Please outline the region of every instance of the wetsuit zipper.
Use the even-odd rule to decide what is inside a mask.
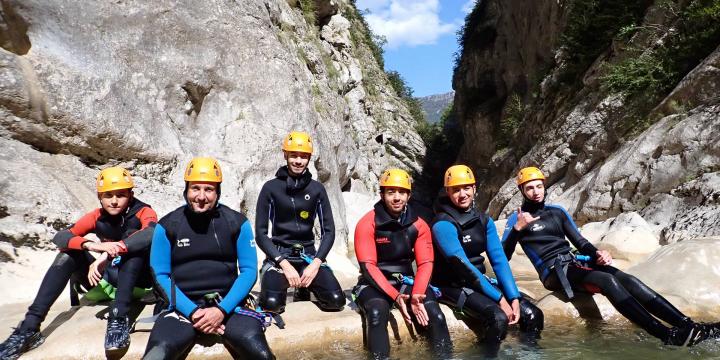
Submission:
[[[293,209],[294,221],[295,221],[296,229],[297,230],[299,231],[300,229],[299,224],[297,218],[297,212],[295,204],[294,197],[292,196],[290,197]]]

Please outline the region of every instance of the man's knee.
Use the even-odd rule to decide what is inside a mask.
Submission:
[[[261,291],[259,303],[263,310],[276,313],[282,313],[285,309],[287,293],[286,292],[266,291]]]
[[[341,289],[336,291],[322,291],[317,293],[316,296],[319,302],[322,309],[328,311],[338,311],[342,310],[346,303],[345,297]]]
[[[390,306],[387,302],[380,299],[370,299],[363,307],[363,312],[367,322],[367,326],[373,328],[378,327],[383,328],[387,327],[388,318],[390,310]]]
[[[437,323],[445,323],[446,319],[440,307],[438,302],[433,300],[428,302],[427,299],[424,303],[425,308],[429,318],[429,322],[434,324]]]
[[[533,332],[537,332],[541,331],[544,327],[544,316],[543,312],[539,308],[528,301],[524,300],[521,300],[520,304],[520,327],[521,331]]]

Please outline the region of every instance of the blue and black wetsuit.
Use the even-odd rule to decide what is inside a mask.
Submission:
[[[155,229],[151,250],[151,264],[157,283],[171,308],[157,319],[146,348],[145,359],[183,358],[193,347],[197,333],[190,320],[194,312],[201,308],[215,306],[225,314],[225,332],[222,336],[225,345],[233,356],[262,359],[274,358],[266,341],[261,323],[257,319],[238,313],[244,309],[249,292],[257,280],[257,258],[251,225],[243,215],[223,205],[203,213],[195,213],[186,205],[175,210],[161,219]]]
[[[517,221],[517,213],[513,213],[509,218],[503,236],[503,245],[506,256],[510,259],[518,242],[535,267],[543,284],[547,289],[564,292],[567,297],[572,298],[574,291],[600,293],[606,296],[617,310],[627,318],[653,335],[667,342],[672,342],[670,329],[657,320],[656,317],[676,327],[684,328],[692,325],[692,321],[664,298],[635,277],[613,267],[596,264],[597,250],[588,240],[583,237],[567,211],[560,206],[534,202],[526,199],[520,209],[539,219],[527,225],[524,229],[517,231],[514,227]],[[587,263],[576,261],[566,236],[580,253],[591,257],[591,261]]]
[[[457,210],[445,195],[439,199],[432,228],[433,242],[436,249],[432,282],[439,287],[442,293],[441,301],[455,310],[463,321],[480,337],[484,336],[490,352],[495,352],[500,341],[505,337],[508,325],[508,318],[497,304],[503,296],[509,303],[519,298],[521,309],[520,329],[535,336],[543,329],[543,313],[519,293],[507,260],[502,249],[493,220],[488,216],[471,207],[468,211]],[[483,253],[487,255],[497,277],[499,286],[493,285],[485,275],[485,270]]]
[[[256,209],[256,232],[260,248],[267,256],[262,269],[260,304],[265,310],[281,314],[284,310],[289,284],[286,277],[280,270],[279,263],[286,259],[293,265],[300,275],[308,264],[299,254],[303,253],[310,257],[318,258],[324,262],[334,243],[335,230],[331,207],[326,191],[322,184],[312,179],[312,175],[307,169],[300,177],[293,177],[289,173],[286,165],[277,170],[276,177],[265,183],[260,192]],[[327,311],[340,311],[345,304],[345,298],[339,283],[329,268],[322,266],[308,289],[315,295],[321,309]],[[315,249],[315,237],[313,230],[316,218],[320,221],[320,246]],[[269,233],[269,222],[272,222],[272,234]]]
[[[96,259],[88,251],[83,249],[82,245],[90,240],[84,237],[92,232],[103,242],[119,242],[123,248],[121,252],[122,260],[112,271],[116,272],[112,283],[117,289],[111,315],[123,317],[127,315],[132,298],[133,286],[148,287],[152,286],[152,281],[147,264],[147,256],[154,225],[157,221],[157,215],[150,206],[132,197],[125,212],[117,215],[111,215],[101,208],[97,208],[87,213],[69,228],[58,232],[53,239],[60,252],[45,275],[35,299],[29,308],[21,327],[25,330],[38,330],[50,308],[65,288],[71,278],[84,286],[87,290],[91,288],[87,278],[89,267]],[[112,270],[108,266],[106,273]]]

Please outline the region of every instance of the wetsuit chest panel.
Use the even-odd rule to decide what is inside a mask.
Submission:
[[[187,215],[182,207],[159,221],[166,229],[171,247],[171,253],[172,273],[176,284],[190,299],[195,299],[209,293],[217,292],[224,296],[228,291],[237,277],[237,230],[231,229],[223,211],[219,210],[215,216],[198,216],[193,214]]]
[[[458,221],[451,216],[445,213],[439,213],[433,222],[443,221],[447,221],[453,224],[458,232],[458,239],[463,250],[470,263],[477,268],[483,275],[486,271],[484,264],[485,258],[481,255],[487,251],[487,231],[486,233],[487,220],[483,214],[461,225]],[[435,245],[435,257],[434,278],[443,283],[453,283],[458,280],[452,265],[448,261],[442,254],[441,250],[437,249],[437,245]]]
[[[272,202],[272,213],[270,219],[272,223],[272,238],[280,240],[293,241],[314,240],[313,228],[315,220],[319,200],[320,192],[315,181],[311,181],[308,185],[303,188],[288,191],[286,179],[273,179],[268,185]]]
[[[101,241],[119,241],[126,238],[133,233],[141,229],[142,225],[136,215],[139,210],[148,205],[136,200],[132,202],[128,211],[123,214],[112,216],[102,210],[100,217],[97,220],[95,226],[95,233]]]
[[[418,236],[418,232],[413,224],[404,228],[397,224],[383,226],[385,228],[376,228],[375,235],[375,242],[377,250],[378,263],[382,270],[382,265],[389,265],[392,263],[412,263],[407,259],[414,259],[414,246]]]
[[[532,212],[532,216],[540,218],[524,228],[520,233],[520,243],[526,253],[531,253],[544,261],[554,259],[559,253],[567,253],[571,251],[569,243],[566,239],[562,226],[562,218],[564,215],[563,211],[548,207]]]

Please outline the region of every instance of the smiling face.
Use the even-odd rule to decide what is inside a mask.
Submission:
[[[476,185],[457,185],[459,186],[446,187],[446,192],[454,206],[462,210],[468,210],[472,205],[475,194],[476,189]]]
[[[131,189],[120,189],[99,193],[98,194],[98,198],[100,201],[102,207],[105,211],[111,215],[117,215],[121,213],[126,210],[128,206],[133,194]]]
[[[409,200],[410,196],[410,191],[406,189],[397,187],[383,187],[381,193],[381,198],[387,210],[392,216],[397,218],[401,215],[405,208]]]
[[[287,166],[291,176],[300,176],[305,170],[308,166],[311,154],[303,152],[291,151],[293,152],[284,152],[284,156],[287,162]]]
[[[218,197],[217,188],[218,183],[210,182],[190,182],[187,191],[187,199],[193,211],[197,213],[202,213],[214,208],[217,202]]]
[[[533,180],[522,184],[521,188],[524,196],[529,200],[540,203],[544,200],[545,192],[545,185],[543,180]]]

